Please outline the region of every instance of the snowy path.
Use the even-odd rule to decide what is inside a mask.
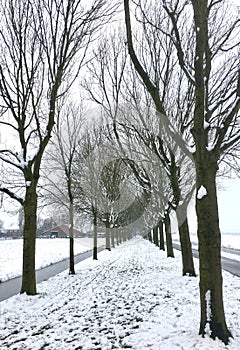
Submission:
[[[86,350],[131,349],[142,350],[146,349],[157,350],[205,350],[240,349],[240,319],[239,314],[240,299],[239,278],[224,272],[224,291],[227,322],[235,338],[227,348],[219,340],[213,341],[208,337],[204,338],[198,337],[199,312],[199,305],[198,278],[181,277],[181,258],[180,253],[176,252],[176,259],[167,258],[158,248],[141,238],[136,238],[109,252],[104,250],[99,256],[99,261],[93,261],[89,259],[77,265],[77,276],[69,276],[66,271],[38,285],[39,295],[32,297],[24,295],[15,296],[1,303],[0,346],[1,350],[12,349],[18,350],[57,349],[65,350],[78,349]]]

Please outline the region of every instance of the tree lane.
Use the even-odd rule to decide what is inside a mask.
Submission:
[[[224,257],[222,257],[222,266],[225,271],[232,273],[232,274],[237,276],[240,277],[240,261],[234,260]],[[240,255],[240,254],[239,250],[235,250],[230,248],[223,248],[222,250],[229,253]],[[199,254],[197,249],[192,248],[193,256],[197,258],[199,258]],[[175,243],[173,243],[173,247],[178,250],[181,250],[180,245]]]
[[[52,277],[65,270],[69,269],[69,258],[66,259],[43,268],[36,271],[36,278],[37,284]],[[21,288],[22,276],[18,276],[20,277],[13,278],[4,282],[0,283],[0,302],[10,297],[19,293]],[[85,252],[78,254],[74,258],[75,265],[76,264],[92,256],[93,252],[92,249]],[[98,252],[100,252],[105,248],[102,246],[98,248]]]

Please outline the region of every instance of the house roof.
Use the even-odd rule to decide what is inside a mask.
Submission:
[[[69,226],[66,224],[61,224],[63,225],[56,226],[42,233],[41,234],[41,235],[45,234],[49,234],[54,231],[56,232],[56,231],[63,234],[68,235],[69,235]],[[73,235],[78,235],[82,233],[82,232],[76,229],[73,229]]]

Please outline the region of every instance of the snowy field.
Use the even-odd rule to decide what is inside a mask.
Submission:
[[[21,275],[22,271],[22,259],[23,241],[24,240],[20,239],[12,240],[0,240],[0,281],[5,281],[11,278]],[[53,239],[36,239],[36,270],[41,268],[62,260],[69,257],[69,240],[62,238],[57,238]],[[85,251],[92,249],[93,245],[93,238],[77,238],[73,241],[75,242],[74,247],[75,255]],[[105,243],[105,239],[99,237],[98,242],[98,246],[99,246]]]
[[[166,253],[161,251],[151,243],[139,237],[127,242],[109,252],[105,251],[99,254],[99,261],[94,261],[90,258],[80,263],[76,267],[77,275],[69,276],[67,271],[39,284],[37,296],[18,295],[1,302],[0,333],[0,350],[38,350],[42,349],[51,350],[70,350],[74,349],[91,350],[127,349],[146,350],[221,350],[225,349],[234,350],[240,350],[240,279],[226,272],[223,273],[224,298],[227,323],[234,337],[226,348],[220,340],[213,341],[208,335],[204,338],[198,336],[199,316],[199,301],[198,278],[181,277],[181,259],[180,252],[175,251],[176,259],[166,258]],[[194,259],[197,272],[198,270],[198,260]]]

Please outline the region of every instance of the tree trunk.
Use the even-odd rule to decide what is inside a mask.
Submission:
[[[164,221],[160,220],[158,225],[159,229],[159,234],[160,246],[160,250],[165,250],[164,241],[164,235],[163,226],[163,222]]]
[[[127,237],[126,228],[122,228],[122,240],[124,243],[127,239]]]
[[[25,292],[29,295],[37,295],[36,285],[35,264],[36,235],[37,221],[37,199],[36,186],[32,185],[26,188],[25,204],[23,208],[24,210],[24,217],[23,240],[23,259],[22,282],[20,294]]]
[[[93,222],[94,230],[93,247],[93,260],[98,260],[97,253],[98,255],[97,248],[97,217],[95,212],[94,210],[93,217]]]
[[[221,236],[219,227],[218,206],[217,202],[216,185],[215,179],[216,175],[215,167],[208,164],[207,165],[202,173],[201,171],[201,181],[199,176],[197,176],[197,190],[203,185],[208,193],[204,196],[196,199],[196,208],[198,223],[199,256],[200,266],[200,290],[201,312],[201,316],[199,334],[204,336],[207,323],[210,325],[211,336],[214,340],[217,337],[222,340],[225,344],[228,344],[231,334],[228,329],[226,323],[224,310],[222,290],[222,277],[221,254]]]
[[[208,21],[209,9],[206,1],[192,1],[192,5],[194,10],[194,17],[195,27],[200,29],[196,31],[196,37],[195,54],[198,59],[194,61],[195,77],[195,97],[194,126],[192,130],[196,148],[194,155],[194,159],[196,172],[196,186],[197,190],[196,201],[196,209],[198,224],[199,256],[200,278],[200,292],[201,314],[199,334],[204,336],[207,324],[209,324],[212,339],[217,337],[227,344],[231,335],[227,327],[226,323],[223,303],[222,286],[221,245],[216,187],[216,175],[218,167],[218,161],[220,154],[219,145],[210,151],[206,149],[208,142],[208,130],[204,126],[206,107],[206,96],[205,81],[207,68],[210,74],[211,65],[209,60],[206,61],[206,55],[210,52],[209,42]]]
[[[110,235],[110,226],[109,222],[106,222],[106,249],[110,251],[111,251]]]
[[[111,244],[112,248],[115,248],[115,228],[111,228],[110,233],[111,231]]]
[[[158,233],[158,226],[155,226],[153,229],[153,241],[156,246],[159,246]]]
[[[73,226],[73,205],[72,201],[70,201],[69,212],[69,248],[70,259],[69,272],[70,275],[75,275],[74,258],[74,243]]]
[[[185,217],[185,220],[180,224],[178,228],[179,230],[180,242],[181,246],[182,264],[182,273],[183,275],[196,276],[193,260],[192,250],[190,238],[187,214],[183,216],[183,214],[181,211],[180,216],[181,218]],[[179,216],[177,212],[177,217]]]
[[[119,229],[118,227],[115,231],[116,241],[116,245],[119,245]]]
[[[123,240],[123,229],[121,229],[123,228],[119,229],[118,233],[119,231],[119,244],[121,244]]]
[[[164,222],[165,226],[166,243],[167,245],[167,257],[174,257],[174,255],[172,243],[171,226],[170,218],[169,214],[165,214]]]
[[[148,233],[148,239],[151,243],[152,241],[152,236],[151,229]]]

